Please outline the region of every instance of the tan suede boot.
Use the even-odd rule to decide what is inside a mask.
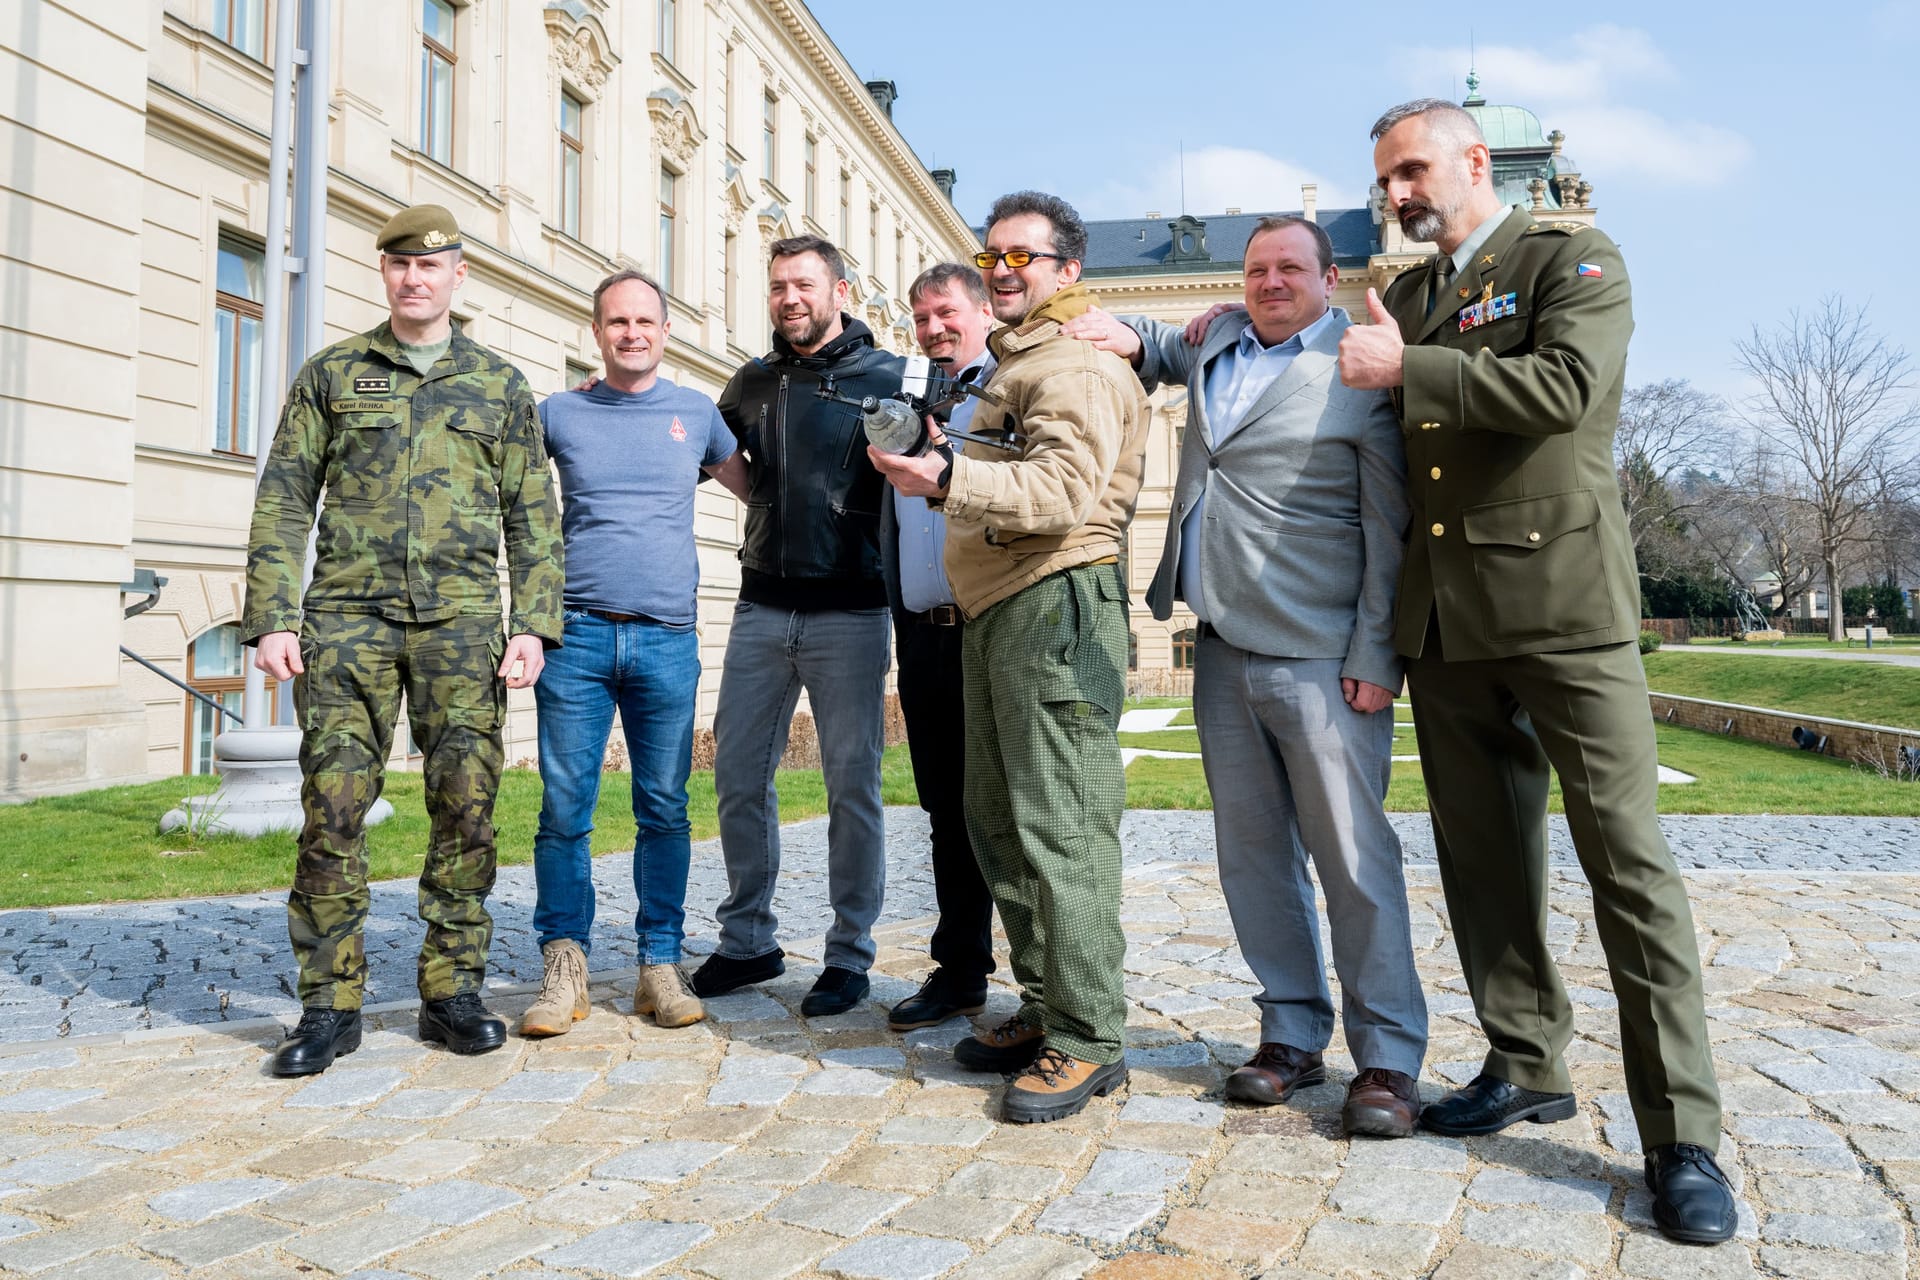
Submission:
[[[637,1015],[652,1014],[658,1026],[669,1028],[683,1027],[703,1020],[706,1015],[700,1000],[690,991],[678,966],[674,964],[643,965],[639,971],[632,1008]]]
[[[1087,1062],[1051,1048],[1041,1050],[1033,1064],[1013,1081],[1003,1098],[1003,1119],[1012,1123],[1051,1122],[1080,1112],[1092,1097],[1104,1096],[1128,1082],[1128,1070],[1123,1060],[1108,1064]]]
[[[520,1035],[527,1037],[544,1037],[565,1034],[574,1022],[585,1019],[590,1011],[585,956],[578,944],[568,939],[558,939],[543,946],[543,983],[540,997],[523,1014],[520,1024]]]

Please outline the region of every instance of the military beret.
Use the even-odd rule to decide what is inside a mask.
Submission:
[[[462,243],[455,218],[447,209],[439,205],[423,204],[399,211],[381,228],[376,239],[376,247],[380,252],[402,255],[422,255],[460,248]]]

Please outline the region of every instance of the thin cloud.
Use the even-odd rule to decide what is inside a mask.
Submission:
[[[1283,159],[1252,149],[1221,146],[1209,146],[1186,151],[1184,158],[1185,210],[1198,215],[1218,214],[1229,207],[1252,211],[1291,210],[1300,208],[1302,183],[1316,183],[1320,207],[1350,207],[1363,203],[1365,195]],[[1139,181],[1109,183],[1078,202],[1082,216],[1099,219],[1138,218],[1153,210],[1172,218],[1182,211],[1182,158],[1176,150],[1148,162]]]
[[[1545,49],[1503,45],[1407,48],[1392,59],[1408,87],[1432,93],[1438,84],[1459,84],[1466,67],[1479,71],[1481,93],[1494,103],[1520,103],[1540,115],[1545,130],[1561,129],[1566,135],[1566,149],[1591,179],[1638,178],[1713,186],[1727,182],[1750,162],[1754,148],[1742,134],[1714,123],[1666,117],[1647,107],[1647,87],[1676,82],[1681,74],[1646,31],[1614,25],[1593,25],[1574,34],[1560,47]]]

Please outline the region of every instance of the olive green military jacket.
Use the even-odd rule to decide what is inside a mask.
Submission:
[[[258,489],[250,534],[244,628],[248,643],[269,632],[299,629],[303,609],[376,613],[397,621],[419,622],[500,611],[499,560],[503,531],[511,578],[510,634],[530,633],[560,643],[564,545],[534,394],[515,366],[456,331],[445,354],[422,376],[406,362],[388,323],[370,332],[334,344],[312,357],[294,378]],[[323,491],[313,575],[303,597],[301,587],[308,534]]]
[[[1384,301],[1406,340],[1403,386],[1395,393],[1406,444],[1411,521],[1395,626],[1395,647],[1406,657],[1419,657],[1431,618],[1437,618],[1444,657],[1451,662],[1592,647],[1636,638],[1639,614],[1638,575],[1617,483],[1613,451],[1632,318],[1630,286],[1618,248],[1602,233],[1575,222],[1541,222],[1517,210],[1509,215],[1428,314],[1430,270],[1408,270],[1390,285]]]

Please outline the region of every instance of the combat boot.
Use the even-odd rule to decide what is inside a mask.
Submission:
[[[573,1023],[587,1018],[590,1011],[585,955],[577,943],[570,939],[556,939],[543,946],[543,981],[540,996],[523,1014],[519,1030],[523,1037],[549,1037],[566,1033]]]
[[[1052,1122],[1079,1113],[1093,1097],[1104,1096],[1128,1082],[1128,1070],[1123,1060],[1104,1065],[1087,1062],[1051,1048],[1042,1050],[1031,1066],[1014,1080],[1004,1096],[1002,1118],[1009,1123]]]
[[[640,966],[633,1001],[633,1009],[636,1015],[652,1014],[657,1025],[666,1028],[684,1027],[703,1020],[706,1016],[702,1003],[689,989],[677,964],[654,964]]]

